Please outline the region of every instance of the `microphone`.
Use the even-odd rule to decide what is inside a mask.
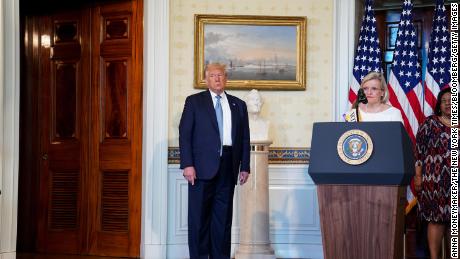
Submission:
[[[359,122],[360,121],[359,116],[359,111],[358,106],[359,108],[359,103],[367,104],[368,102],[368,101],[364,92],[364,89],[360,88],[358,91],[357,103],[358,105],[356,107],[356,112],[357,122]]]
[[[343,116],[344,116],[345,121],[350,122],[358,122],[360,121],[359,117],[359,111],[358,106],[359,108],[359,103],[367,104],[368,102],[368,101],[365,94],[363,89],[361,88],[358,90],[356,104],[357,102],[356,108],[352,109],[344,114]]]
[[[368,101],[365,94],[363,89],[361,87],[358,91],[358,97],[357,101],[359,105],[359,103],[367,104],[368,102]]]

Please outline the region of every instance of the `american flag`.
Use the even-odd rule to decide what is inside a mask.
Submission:
[[[441,89],[449,86],[450,80],[450,45],[450,37],[448,29],[448,23],[446,15],[446,9],[444,5],[444,0],[437,0],[434,17],[429,48],[427,69],[425,75],[425,97],[424,112],[426,117],[432,114],[436,104],[436,98]]]
[[[373,7],[373,0],[366,0],[365,5],[365,10],[360,31],[358,46],[356,50],[353,69],[353,77],[351,80],[348,98],[350,105],[356,100],[361,81],[367,74],[374,71],[377,72],[382,72],[381,55],[375,17]]]
[[[415,28],[413,22],[413,17],[412,13],[413,5],[410,0],[405,0],[404,3],[398,30],[395,46],[394,57],[389,77],[388,84],[390,95],[390,103],[395,107],[401,110],[405,127],[411,139],[415,142],[415,137],[419,124],[423,121],[424,117],[421,105],[423,100],[423,90],[421,80],[422,79],[421,68],[418,58],[417,43],[417,37]]]

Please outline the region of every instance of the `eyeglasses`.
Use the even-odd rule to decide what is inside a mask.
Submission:
[[[382,91],[382,89],[377,87],[363,87],[364,92],[375,92]]]

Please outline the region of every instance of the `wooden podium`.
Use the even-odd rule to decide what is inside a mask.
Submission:
[[[321,222],[324,259],[390,259],[403,259],[404,208],[406,200],[406,186],[414,172],[414,163],[410,140],[400,122],[366,122],[362,123],[314,123],[309,172],[317,187]],[[360,164],[353,165],[343,161],[339,156],[338,145],[341,137],[348,134],[352,131],[359,130],[366,133],[372,142],[373,150],[368,160]]]

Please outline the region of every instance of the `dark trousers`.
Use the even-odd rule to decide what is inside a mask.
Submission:
[[[195,185],[188,184],[188,239],[190,258],[193,259],[205,258],[216,259],[230,259],[232,214],[234,190],[235,186],[232,170],[232,154],[231,149],[224,149],[220,163],[219,171],[213,179],[209,180],[195,180]]]

